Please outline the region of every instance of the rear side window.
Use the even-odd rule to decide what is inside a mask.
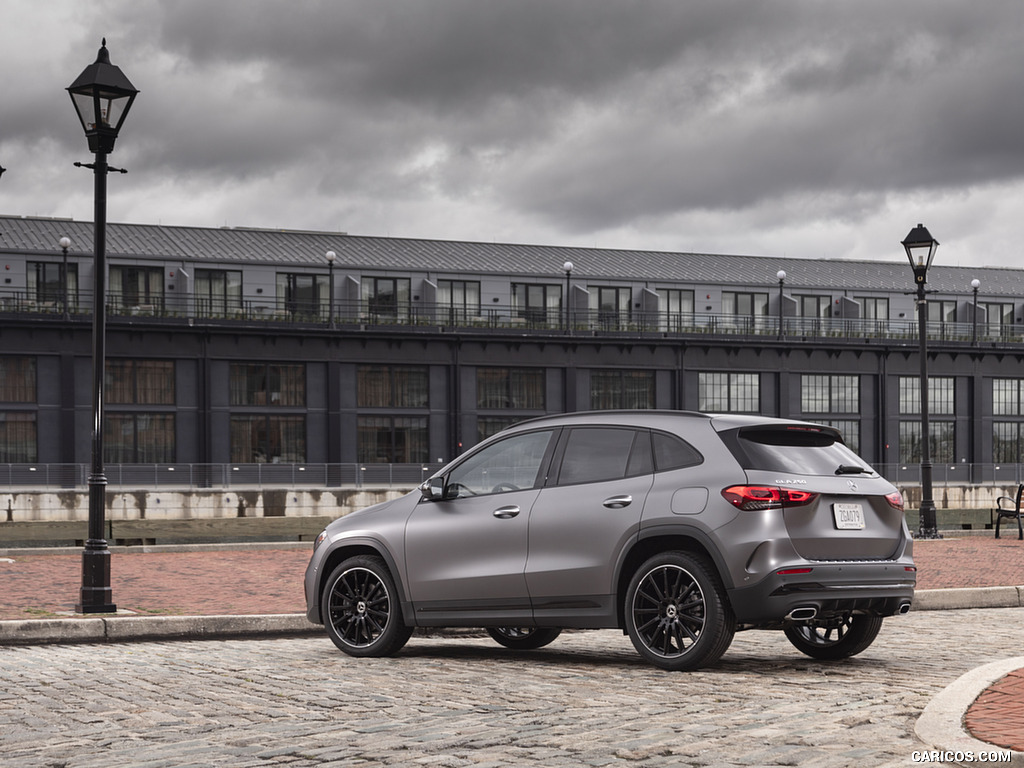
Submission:
[[[838,432],[826,427],[773,427],[750,427],[724,432],[721,437],[744,469],[815,475],[831,475],[841,473],[840,468],[862,468],[866,472],[873,472],[869,466],[842,442]]]
[[[658,472],[698,465],[703,462],[703,457],[695,448],[676,436],[655,431],[652,436],[656,468]]]
[[[596,428],[576,428],[569,431],[558,477],[558,484],[563,485],[614,480],[653,472],[649,432],[630,429],[594,427]]]

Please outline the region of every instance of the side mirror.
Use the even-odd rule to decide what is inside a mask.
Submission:
[[[443,477],[435,477],[427,480],[419,486],[422,496],[425,500],[435,501],[444,500],[445,485]]]

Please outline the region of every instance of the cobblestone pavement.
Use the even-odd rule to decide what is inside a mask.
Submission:
[[[861,656],[839,663],[820,663],[802,656],[778,633],[740,633],[719,665],[697,673],[667,674],[642,662],[626,638],[613,631],[566,633],[546,649],[523,653],[510,652],[481,637],[414,637],[399,656],[389,659],[356,660],[341,654],[326,638],[12,647],[0,647],[0,764],[30,768],[329,766],[524,766],[604,768],[611,766],[911,766],[914,751],[925,749],[914,733],[915,721],[935,694],[975,666],[1007,657],[1024,632],[1024,609],[976,609],[914,613],[887,620],[878,641]]]

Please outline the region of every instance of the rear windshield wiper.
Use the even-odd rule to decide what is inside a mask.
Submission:
[[[841,464],[835,471],[836,475],[868,473],[868,469],[859,466],[851,465],[845,465]]]

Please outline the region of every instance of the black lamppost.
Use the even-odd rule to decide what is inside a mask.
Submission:
[[[564,312],[565,328],[567,332],[571,332],[571,325],[569,312],[570,302],[570,279],[574,266],[573,262],[566,260],[563,265],[563,270],[565,274],[565,287]]]
[[[82,613],[114,613],[117,607],[112,600],[110,581],[110,554],[105,534],[105,496],[107,483],[103,463],[103,412],[105,368],[105,280],[106,176],[109,171],[125,171],[108,167],[107,154],[112,151],[120,129],[138,92],[118,67],[111,65],[104,38],[96,60],[67,88],[96,162],[75,165],[94,169],[94,239],[92,449],[92,467],[88,478],[89,498],[88,538],[83,551],[81,596],[75,611]]]
[[[335,328],[334,321],[334,281],[333,274],[334,264],[336,257],[336,253],[332,250],[328,250],[325,255],[328,263],[329,273],[329,309],[328,326],[331,330]]]
[[[59,245],[62,249],[63,259],[61,285],[62,289],[63,317],[65,321],[69,320],[68,281],[68,249],[71,243],[70,238],[64,236],[59,239]]]
[[[976,278],[971,280],[971,285],[973,292],[973,303],[972,326],[972,345],[977,345],[977,328],[978,306],[978,294],[980,286],[980,280]]]
[[[777,273],[776,277],[778,278],[779,288],[778,311],[778,338],[781,339],[785,334],[783,322],[784,312],[784,282],[787,275],[786,271],[780,269]]]
[[[932,468],[930,450],[927,350],[927,319],[926,280],[927,272],[931,265],[938,243],[922,224],[918,224],[902,242],[914,274],[918,309],[920,360],[921,451],[921,483],[922,493],[917,538],[928,539],[942,538],[937,530],[936,511],[932,491]]]

